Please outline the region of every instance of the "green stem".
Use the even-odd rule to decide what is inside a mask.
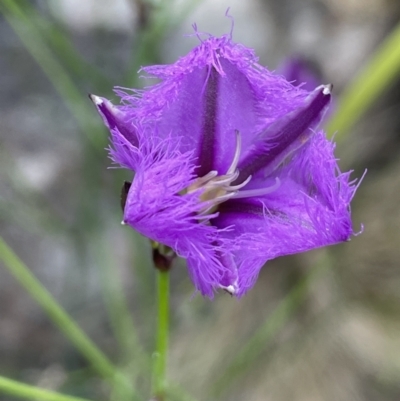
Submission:
[[[108,313],[112,329],[121,351],[122,363],[129,363],[139,358],[144,359],[144,352],[141,348],[135,326],[130,314],[128,303],[125,294],[123,290],[123,286],[118,274],[115,270],[115,260],[113,252],[109,247],[106,240],[102,234],[93,236],[92,245],[96,247],[95,252],[97,260],[97,264],[100,270],[105,305]]]
[[[93,114],[93,109],[86,97],[76,86],[68,73],[56,58],[43,40],[41,36],[22,6],[13,0],[2,0],[0,3],[0,9],[3,13],[5,18],[31,55],[39,65],[63,100],[66,104],[81,130],[86,135],[96,151],[102,151],[105,143],[102,136],[99,136],[95,126],[92,125],[87,117]]]
[[[331,135],[337,132],[335,138],[338,139],[345,134],[364,113],[373,102],[388,86],[396,77],[400,72],[400,24],[399,24],[386,39],[357,77],[352,82],[347,88],[341,96],[337,110],[327,127],[327,132]]]
[[[117,370],[109,360],[97,347],[77,325],[42,284],[36,278],[27,267],[4,241],[0,236],[0,258],[9,271],[43,309],[49,317],[75,346],[92,364],[94,369],[101,375],[108,378],[114,378],[118,377],[121,380],[117,374]]]
[[[92,244],[96,249],[97,263],[100,269],[103,285],[103,291],[105,304],[115,336],[118,342],[120,350],[120,361],[124,368],[124,372],[132,384],[131,386],[137,396],[137,391],[134,384],[138,374],[144,371],[147,373],[151,371],[150,358],[141,347],[134,323],[130,315],[128,304],[124,293],[122,284],[115,269],[115,261],[113,253],[107,246],[108,246],[103,235],[93,235]],[[127,400],[132,401],[132,392],[128,391],[124,388],[121,389],[118,383],[116,382],[110,399],[115,399],[121,401]]]
[[[33,386],[22,383],[0,376],[0,393],[8,394],[14,397],[32,399],[39,399],[42,401],[89,401],[79,397],[70,396],[61,394],[56,392],[50,391]]]
[[[156,343],[156,350],[154,355],[153,378],[153,393],[157,399],[162,400],[164,399],[166,390],[166,371],[168,347],[169,325],[169,272],[157,269],[157,285],[158,307],[158,321]]]
[[[318,262],[304,278],[296,284],[294,288],[289,293],[279,304],[265,322],[261,325],[252,338],[239,349],[235,350],[235,356],[227,368],[220,370],[223,372],[211,388],[211,392],[214,398],[220,398],[221,395],[239,375],[246,371],[262,353],[268,346],[274,337],[284,326],[297,309],[302,305],[308,293],[310,283],[314,281],[323,272],[329,269],[331,265],[329,254],[326,250],[321,250],[321,257]]]

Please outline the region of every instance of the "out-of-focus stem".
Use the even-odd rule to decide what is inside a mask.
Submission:
[[[127,391],[132,391],[131,386],[110,361],[87,336],[58,303],[45,287],[41,284],[7,244],[0,237],[0,260],[9,271],[33,298],[43,309],[51,319],[71,342],[86,358],[100,375],[113,381],[117,381],[117,384],[127,389]]]
[[[327,250],[322,250],[320,259],[305,277],[295,285],[295,286],[279,304],[268,318],[258,329],[253,336],[244,344],[242,348],[235,350],[235,355],[231,362],[222,373],[211,388],[212,398],[219,399],[221,395],[230,385],[237,378],[250,367],[250,366],[265,349],[269,346],[271,341],[274,337],[284,326],[302,304],[308,293],[310,283],[312,282],[324,272],[330,269],[331,265],[331,260]]]
[[[11,0],[2,0],[0,3],[0,10],[9,24],[46,75],[69,109],[74,117],[83,134],[87,135],[88,139],[95,150],[99,152],[103,150],[105,142],[102,136],[97,135],[96,126],[95,127],[87,117],[91,115],[92,110],[85,98],[84,94],[78,89],[70,76],[45,43],[22,6],[18,2]]]
[[[51,391],[50,391],[33,386],[15,381],[4,377],[0,376],[0,393],[7,394],[14,397],[30,399],[39,399],[43,401],[89,401],[79,397],[70,396]]]
[[[328,134],[332,135],[336,132],[335,139],[337,140],[344,136],[361,117],[375,100],[389,85],[400,73],[400,22],[397,26],[378,49],[364,68],[354,80],[350,84],[341,96],[336,113],[330,121],[327,127]]]

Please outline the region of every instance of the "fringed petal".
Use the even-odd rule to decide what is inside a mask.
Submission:
[[[318,132],[307,145],[298,151],[287,165],[282,167],[279,173],[281,184],[275,191],[258,198],[230,200],[221,205],[219,209],[219,215],[211,222],[219,228],[230,227],[230,231],[226,233],[235,245],[235,260],[238,266],[239,286],[239,295],[245,293],[251,286],[264,262],[279,256],[296,253],[349,240],[353,233],[350,215],[350,203],[356,188],[354,181],[350,181],[349,173],[340,173],[334,154],[334,144],[326,139],[323,132]]]
[[[329,102],[331,89],[324,85],[310,93],[261,67],[253,51],[232,41],[229,34],[218,38],[210,37],[172,65],[144,67],[143,71],[160,82],[143,90],[116,89],[116,94],[122,98],[122,106],[113,106],[107,99],[91,97],[111,134],[110,155],[114,162],[135,172],[125,203],[123,221],[147,237],[170,247],[179,255],[187,259],[190,277],[199,293],[212,298],[218,288],[240,297],[253,285],[263,264],[271,258],[348,240],[352,234],[349,205],[355,191],[354,182],[349,182],[349,173],[341,174],[333,154],[334,146],[321,132],[315,132]]]
[[[202,43],[187,55],[171,65],[151,66],[142,69],[149,75],[162,81],[140,92],[119,88],[115,91],[122,99],[124,106],[120,107],[132,120],[156,130],[162,138],[171,135],[181,138],[182,151],[195,149],[199,167],[198,174],[203,175],[214,169],[220,174],[225,174],[235,149],[235,129],[242,134],[244,148],[248,147],[260,131],[264,130],[272,123],[286,114],[303,105],[309,93],[292,85],[282,77],[273,74],[259,65],[253,51],[241,45],[233,43],[228,35],[218,38],[212,37]]]

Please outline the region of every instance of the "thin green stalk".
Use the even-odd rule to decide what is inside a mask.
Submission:
[[[71,342],[86,358],[93,366],[94,369],[102,376],[108,378],[114,378],[119,377],[117,370],[109,360],[97,347],[77,325],[42,284],[37,280],[27,267],[4,241],[0,236],[0,259],[9,271],[43,309],[51,319]]]
[[[336,113],[330,121],[327,128],[327,132],[331,135],[337,132],[335,136],[336,140],[343,136],[361,117],[375,100],[389,85],[400,73],[400,22],[397,26],[378,49],[367,64],[359,74],[346,89],[340,98]]]
[[[30,399],[39,399],[42,401],[89,401],[83,398],[65,395],[55,392],[43,389],[33,386],[22,383],[0,376],[0,393],[7,394],[14,397]]]
[[[136,359],[139,355],[143,358],[144,352],[140,346],[138,337],[132,317],[131,317],[127,301],[122,286],[122,284],[115,269],[114,259],[104,236],[99,236],[93,240],[96,247],[95,251],[97,258],[97,264],[100,270],[104,300],[114,333],[116,339],[119,345],[122,358],[125,363]]]
[[[240,349],[235,352],[235,356],[229,366],[223,370],[223,373],[211,388],[211,392],[215,397],[219,397],[224,390],[242,373],[246,371],[248,368],[266,348],[274,337],[283,327],[296,310],[301,306],[308,293],[308,289],[311,282],[330,266],[329,256],[326,251],[322,251],[322,258],[313,268],[308,275],[301,280],[280,303],[251,339]]]
[[[153,376],[153,393],[157,399],[162,400],[164,399],[167,385],[166,380],[166,371],[168,348],[169,326],[169,272],[157,269],[157,286],[158,308],[158,321],[156,343],[156,350],[153,356],[154,357]]]
[[[55,56],[63,67],[69,74],[75,78],[82,79],[86,82],[92,83],[94,88],[109,88],[112,86],[106,75],[101,72],[97,65],[92,64],[84,59],[74,46],[64,25],[56,18],[48,13],[43,13],[31,0],[20,0],[19,3],[20,10],[29,18],[32,25],[45,44],[53,51]],[[60,5],[48,1],[47,7],[56,9]]]
[[[104,236],[99,235],[93,238],[93,243],[102,279],[104,300],[114,334],[119,346],[121,364],[125,367],[124,371],[132,384],[132,388],[137,392],[134,385],[136,379],[140,372],[146,372],[147,375],[151,370],[150,359],[141,346],[122,286],[114,267],[115,265],[112,253],[108,248]],[[111,399],[115,399],[119,401],[127,400],[131,400],[132,394],[120,389],[117,382],[113,390]]]
[[[70,76],[56,58],[43,40],[40,34],[33,24],[23,7],[14,0],[1,0],[0,7],[6,20],[18,36],[29,52],[42,69],[64,101],[84,134],[86,134],[94,148],[99,151],[103,149],[105,142],[102,136],[97,135],[96,129],[89,121],[88,117],[93,111],[88,102],[83,100],[87,97],[77,89],[75,84]]]

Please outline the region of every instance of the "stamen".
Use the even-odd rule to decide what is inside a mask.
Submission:
[[[214,201],[214,204],[217,204],[222,203],[234,197],[235,193],[233,192],[229,192],[225,194],[220,196],[216,197]]]
[[[236,191],[244,187],[245,186],[251,181],[252,177],[251,175],[242,183],[234,186],[230,186],[230,190],[234,190]]]
[[[221,176],[217,177],[208,184],[211,186],[222,187],[226,185],[226,186],[230,186],[231,183],[235,180],[238,175],[238,172],[233,173],[235,174]]]
[[[235,193],[233,197],[232,198],[236,199],[253,197],[258,196],[262,196],[270,193],[275,191],[275,190],[279,188],[281,183],[279,177],[275,178],[275,184],[269,187],[257,189],[240,191]]]
[[[218,205],[231,199],[238,199],[265,195],[274,191],[280,186],[280,181],[277,177],[275,184],[269,187],[265,188],[241,191],[252,179],[251,175],[247,177],[244,181],[236,185],[230,185],[236,181],[240,174],[237,167],[239,162],[241,150],[241,137],[239,131],[235,129],[236,145],[232,162],[227,171],[226,174],[218,176],[218,172],[213,170],[203,176],[198,178],[190,187],[186,188],[185,193],[192,193],[198,190],[202,190],[201,194],[199,198],[203,203],[203,208],[196,213],[200,222],[207,222],[213,216],[218,214],[217,209]]]
[[[200,186],[205,183],[213,179],[218,176],[218,172],[214,170],[212,171],[209,172],[209,173],[202,177],[198,178],[196,185],[197,183],[199,187]]]
[[[241,136],[239,131],[237,130],[235,130],[236,142],[235,152],[232,163],[231,164],[226,174],[227,175],[233,174],[237,169],[237,166],[239,161],[241,150]]]

